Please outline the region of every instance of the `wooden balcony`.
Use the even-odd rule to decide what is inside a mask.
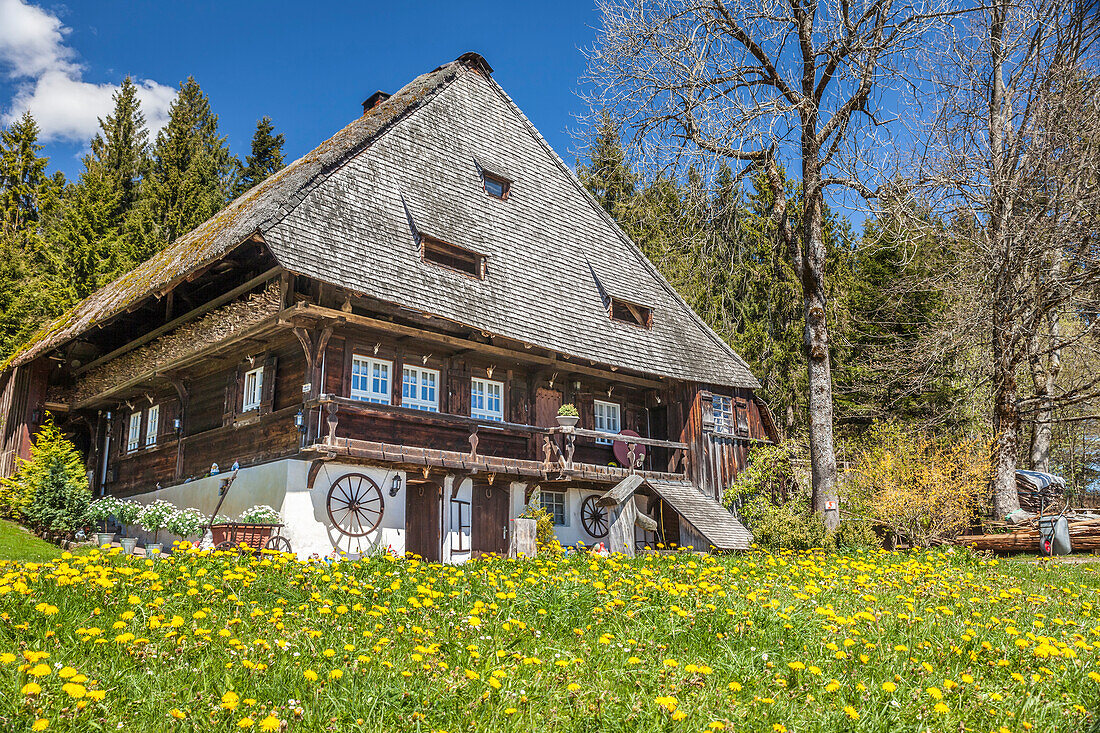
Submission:
[[[306,406],[322,409],[326,428],[314,439],[307,439],[303,453],[335,458],[342,457],[366,463],[397,465],[406,470],[435,469],[478,474],[508,475],[546,480],[570,480],[614,483],[631,474],[637,473],[654,479],[683,481],[687,475],[687,443],[631,436],[627,443],[621,435],[577,428],[563,427],[544,428],[525,424],[488,421],[475,418],[372,403],[329,395],[323,395]],[[627,466],[582,463],[574,460],[577,437],[626,442]],[[671,456],[666,470],[647,470],[639,446],[667,449]],[[381,432],[401,433],[405,439],[388,441],[377,439]],[[460,434],[469,448],[458,449],[453,443]]]

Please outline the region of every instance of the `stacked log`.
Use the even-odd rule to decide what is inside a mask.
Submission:
[[[1017,490],[1020,506],[1024,510],[1034,513],[1039,512],[1042,507],[1049,507],[1063,499],[1063,485],[1052,483],[1042,487],[1037,486],[1025,477],[1018,474],[1016,481]]]
[[[985,550],[997,553],[1031,552],[1039,553],[1040,533],[1037,516],[1029,521],[1027,525],[1015,531],[1001,534],[966,535],[956,537],[956,544],[969,546],[979,550]],[[1066,514],[1073,552],[1100,551],[1100,517],[1089,514]]]

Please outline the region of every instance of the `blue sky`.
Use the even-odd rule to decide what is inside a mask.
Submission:
[[[154,123],[161,119],[180,81],[193,74],[205,91],[235,154],[244,158],[257,119],[268,114],[285,137],[288,161],[306,153],[361,112],[361,101],[378,88],[392,93],[414,77],[471,50],[481,52],[495,69],[495,77],[568,163],[573,163],[575,117],[586,108],[576,93],[586,63],[581,49],[593,44],[598,17],[593,0],[534,3],[473,2],[457,3],[349,2],[123,2],[119,0],[72,2],[0,0],[0,114],[6,122],[29,106],[43,126],[52,167],[73,178],[81,169],[79,158],[98,116],[110,112],[110,94],[127,73],[139,80],[147,116]]]

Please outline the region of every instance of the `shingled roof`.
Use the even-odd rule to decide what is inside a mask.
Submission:
[[[255,234],[262,235],[279,264],[287,270],[490,333],[593,362],[681,379],[750,388],[759,386],[744,362],[702,322],[593,199],[496,82],[487,63],[478,54],[467,54],[418,78],[359,117],[327,141],[230,204],[226,209],[139,267],[91,295],[63,317],[37,334],[9,363],[24,363],[62,344],[155,293],[162,293]],[[428,235],[486,256],[487,277],[478,279],[421,261],[417,236]],[[651,329],[611,320],[606,313],[609,296],[651,308]],[[507,176],[512,181],[507,200],[492,199],[482,188],[481,169]]]

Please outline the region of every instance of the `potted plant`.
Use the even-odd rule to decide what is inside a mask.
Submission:
[[[145,506],[137,520],[145,531],[153,534],[153,543],[146,542],[146,556],[163,551],[163,546],[158,541],[159,531],[166,528],[167,520],[176,510],[175,506],[165,500],[157,500]]]
[[[556,419],[560,427],[575,427],[579,421],[579,413],[576,407],[570,403],[562,405],[558,410]]]
[[[90,503],[88,510],[88,516],[90,520],[101,525],[103,532],[96,532],[96,543],[98,547],[113,544],[115,534],[107,532],[107,521],[113,515],[117,516],[118,507],[121,502],[113,496],[104,496]]]
[[[200,534],[206,521],[206,516],[194,508],[183,508],[172,513],[166,520],[166,529],[173,535],[185,540],[190,537]]]
[[[120,500],[117,505],[114,514],[122,529],[120,543],[123,549],[126,554],[131,554],[135,549],[137,542],[136,538],[126,536],[126,527],[134,525],[137,521],[143,509],[142,505],[132,501],[126,500]]]

